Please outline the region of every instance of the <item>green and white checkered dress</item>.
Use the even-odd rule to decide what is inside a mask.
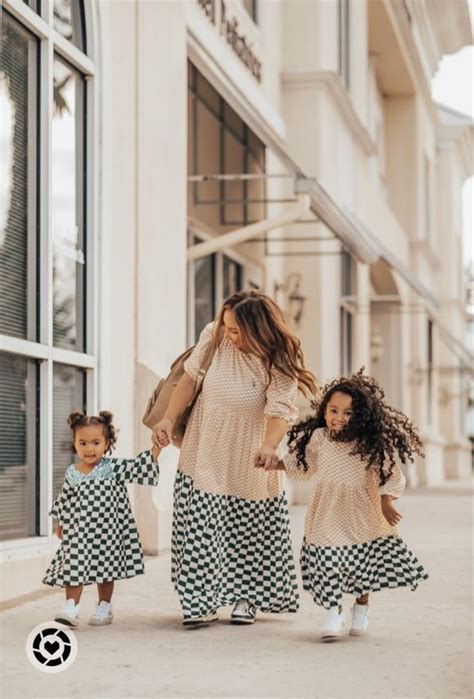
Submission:
[[[153,459],[150,451],[141,452],[135,459],[121,459],[104,457],[89,474],[81,474],[73,464],[68,467],[62,488],[49,513],[63,529],[63,539],[44,576],[43,583],[54,586],[74,586],[100,583],[132,577],[144,573],[143,556],[137,527],[132,512],[127,489],[127,482],[143,485],[157,485],[159,472],[158,465]]]

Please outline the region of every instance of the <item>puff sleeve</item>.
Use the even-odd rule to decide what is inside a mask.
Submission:
[[[396,463],[394,467],[391,475],[384,485],[379,487],[379,491],[380,495],[389,495],[395,498],[399,498],[403,493],[405,488],[406,480],[404,475],[398,463]]]
[[[209,346],[213,339],[214,326],[214,322],[210,322],[202,331],[200,337],[192,353],[184,364],[184,370],[192,379],[197,380],[201,366]]]
[[[266,390],[266,402],[264,410],[264,414],[269,418],[279,418],[285,420],[289,423],[294,422],[298,416],[298,411],[296,403],[298,387],[297,380],[290,378],[278,370],[273,370],[271,380]]]
[[[141,485],[149,485],[154,486],[158,485],[159,469],[157,461],[153,461],[152,452],[148,450],[140,453],[135,459],[129,459],[111,458],[109,459],[118,482],[125,483],[133,483]]]

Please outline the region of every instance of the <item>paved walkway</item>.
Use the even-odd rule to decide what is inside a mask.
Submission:
[[[262,616],[253,627],[234,627],[226,623],[230,610],[223,610],[221,623],[207,629],[183,630],[176,596],[169,581],[169,555],[147,560],[147,575],[118,584],[115,600],[116,619],[111,627],[95,628],[85,624],[76,632],[79,648],[77,660],[66,672],[48,676],[34,669],[26,658],[24,647],[28,632],[36,625],[51,618],[62,601],[61,592],[47,592],[0,613],[3,641],[3,667],[1,693],[3,699],[50,698],[111,699],[152,697],[156,699],[182,697],[284,698],[419,699],[467,699],[472,696],[470,665],[471,642],[470,605],[471,579],[470,555],[471,541],[471,503],[469,487],[452,485],[444,488],[407,494],[399,504],[405,515],[401,533],[432,576],[416,593],[403,589],[378,593],[372,598],[370,634],[364,638],[348,637],[337,644],[320,644],[318,634],[324,615],[304,593],[298,615]],[[300,507],[291,512],[296,550],[301,537],[304,509]],[[87,588],[82,606],[85,619],[94,606],[94,591]]]

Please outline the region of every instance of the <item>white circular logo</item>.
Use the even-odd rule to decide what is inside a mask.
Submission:
[[[71,630],[55,622],[46,622],[35,627],[28,636],[26,644],[26,654],[32,665],[37,669],[46,673],[56,673],[61,672],[68,668],[74,661],[77,655],[78,646],[76,637]]]

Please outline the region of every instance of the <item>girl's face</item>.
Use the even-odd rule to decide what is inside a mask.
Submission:
[[[234,312],[230,310],[225,310],[223,315],[224,331],[224,335],[227,339],[231,341],[236,348],[241,349],[242,347],[242,341],[241,334],[236,322]]]
[[[353,414],[352,405],[352,397],[344,393],[337,391],[332,395],[327,404],[325,411],[325,419],[327,428],[331,432],[340,432],[349,422]]]
[[[74,444],[77,453],[81,461],[85,464],[92,467],[96,465],[104,455],[108,448],[108,444],[105,437],[103,425],[90,425],[77,428],[75,433]]]

